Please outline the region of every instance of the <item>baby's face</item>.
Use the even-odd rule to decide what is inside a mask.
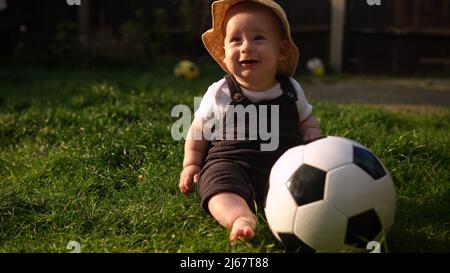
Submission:
[[[224,22],[225,37],[224,41],[225,55],[224,61],[228,69],[244,87],[253,90],[264,90],[273,86],[275,82],[275,76],[278,66],[278,62],[285,57],[286,45],[286,41],[283,41],[281,27],[275,16],[270,10],[263,8],[258,5],[250,5],[238,4],[229,11]]]

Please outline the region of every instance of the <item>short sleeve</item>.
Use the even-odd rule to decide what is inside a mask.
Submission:
[[[297,97],[298,99],[296,103],[297,108],[299,116],[299,120],[300,122],[304,120],[310,116],[312,112],[313,108],[313,106],[309,104],[302,88],[300,85],[295,79],[291,78],[291,81],[295,88],[297,92]]]
[[[215,98],[218,87],[218,83],[216,82],[210,86],[202,98],[199,106],[194,115],[196,119],[197,118],[201,118],[203,122],[204,121],[209,119],[214,113]]]

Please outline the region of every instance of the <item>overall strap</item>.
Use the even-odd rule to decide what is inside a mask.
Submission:
[[[276,74],[276,78],[278,82],[279,82],[284,95],[289,100],[294,102],[298,100],[296,91],[292,83],[289,78],[289,77],[284,74],[278,73],[280,74]]]
[[[232,102],[236,103],[241,102],[244,98],[243,92],[239,84],[233,75],[229,74],[225,76],[229,89],[230,93],[230,97],[232,101]]]

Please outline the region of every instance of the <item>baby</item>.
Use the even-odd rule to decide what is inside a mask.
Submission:
[[[271,0],[220,0],[212,3],[213,28],[204,33],[202,37],[205,46],[211,55],[228,74],[225,78],[212,84],[203,97],[187,135],[185,146],[185,155],[179,185],[181,192],[187,194],[193,192],[195,183],[197,183],[203,209],[209,213],[222,225],[230,230],[230,241],[234,242],[238,239],[250,239],[254,237],[256,225],[255,203],[264,205],[269,183],[270,170],[277,159],[288,149],[320,137],[320,128],[317,120],[312,114],[312,106],[308,103],[300,86],[292,77],[297,67],[299,53],[290,35],[290,27],[284,11],[277,3]],[[255,124],[262,128],[271,127],[279,138],[276,149],[268,150],[261,149],[261,144],[267,142],[259,131],[255,133]],[[236,111],[244,108],[249,113],[255,110],[257,119],[253,120],[249,117],[236,123]],[[247,130],[245,136],[237,137],[236,132],[243,128]],[[205,137],[206,128],[213,131],[212,140]],[[264,114],[264,109],[272,109]]]

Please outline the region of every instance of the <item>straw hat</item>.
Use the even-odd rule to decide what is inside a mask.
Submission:
[[[286,15],[283,9],[273,0],[220,0],[212,3],[212,28],[205,32],[202,36],[202,40],[207,50],[219,65],[228,73],[229,72],[223,60],[225,56],[224,43],[224,34],[222,30],[222,23],[229,9],[236,4],[246,1],[256,3],[270,8],[280,19],[283,25],[284,36],[288,42],[287,51],[287,57],[279,63],[278,72],[284,73],[288,76],[293,76],[297,67],[299,56],[299,51],[297,47],[294,43],[290,34],[290,26]]]

